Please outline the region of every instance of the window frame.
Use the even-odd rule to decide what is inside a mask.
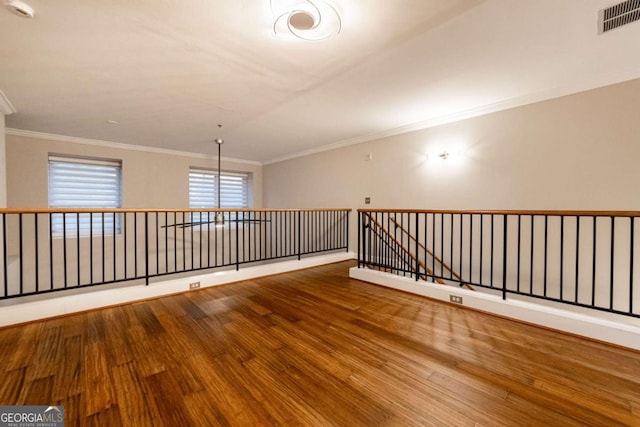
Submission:
[[[50,209],[117,209],[122,207],[122,160],[88,157],[49,153],[47,162],[48,188],[48,205]],[[55,237],[84,237],[92,235],[117,235],[122,233],[122,214],[116,213],[114,223],[112,213],[104,214],[104,234],[103,230],[103,216],[95,214],[91,215],[87,213],[71,214],[54,213],[51,218],[52,224],[51,234]],[[99,187],[103,183],[108,190],[109,180],[98,175],[111,172],[115,174],[110,184],[115,190],[115,198],[108,194],[107,199],[111,198],[110,203],[99,205],[91,202],[91,191],[95,191],[95,187],[85,193],[77,193],[77,198],[69,197],[69,202],[55,192],[69,191],[71,193],[77,192],[83,187],[75,185],[78,179],[82,182],[83,171],[86,178],[95,172],[96,186]],[[64,167],[68,168],[69,175],[67,179],[73,183],[67,187],[61,186],[55,181],[63,181]],[[103,168],[91,171],[90,167]],[[82,171],[82,166],[89,167]],[[74,172],[79,176],[74,179]],[[57,169],[55,165],[61,165]]]
[[[221,196],[220,201],[221,206],[217,206],[217,191],[218,187],[217,182],[219,178],[217,170],[210,169],[199,167],[189,167],[189,209],[200,209],[204,211],[216,209],[250,209],[250,172],[240,172],[223,170],[219,171],[222,178],[220,185]],[[192,174],[197,174],[204,175],[211,178],[212,182],[210,186],[214,192],[209,197],[210,202],[204,205],[202,203],[195,207],[191,196],[196,192],[192,190]],[[224,179],[230,177],[240,178],[242,185],[242,195],[225,195],[225,184]],[[237,205],[231,206],[225,203],[225,197],[240,197],[244,203],[240,206]]]
[[[241,177],[243,194],[240,196],[243,201],[243,206],[225,206],[224,181],[222,182],[220,187],[222,195],[220,199],[221,207],[216,207],[217,203],[217,185],[218,173],[217,169],[211,169],[192,165],[189,169],[188,183],[189,187],[189,208],[200,210],[199,212],[192,212],[190,216],[190,221],[198,224],[192,224],[193,227],[198,227],[214,220],[204,218],[204,214],[202,220],[200,212],[208,212],[215,209],[226,209],[233,210],[238,209],[243,210],[251,209],[251,173],[225,170],[220,171],[223,181],[225,177]],[[214,193],[209,197],[210,202],[208,206],[194,206],[192,199],[192,173],[204,175],[213,178],[211,186]],[[224,215],[224,221],[229,221],[234,222],[235,220],[228,211]]]

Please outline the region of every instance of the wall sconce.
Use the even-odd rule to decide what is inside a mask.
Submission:
[[[450,165],[457,164],[463,162],[465,157],[465,153],[464,149],[453,148],[446,150],[436,150],[429,152],[424,155],[424,161],[430,162],[437,163],[445,161]]]

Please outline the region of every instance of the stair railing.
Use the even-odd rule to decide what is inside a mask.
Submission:
[[[377,268],[391,273],[409,276],[418,280],[428,278],[434,281],[467,285],[501,295],[505,300],[508,294],[518,295],[635,317],[640,317],[640,271],[638,267],[637,232],[636,222],[640,212],[631,211],[505,211],[359,209],[358,214],[358,265]],[[410,257],[411,263],[397,263],[397,253]],[[400,246],[391,252],[385,242]]]

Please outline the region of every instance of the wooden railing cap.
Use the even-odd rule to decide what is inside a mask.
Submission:
[[[350,208],[311,208],[307,209],[291,208],[282,209],[280,208],[240,209],[192,209],[188,208],[184,209],[175,209],[153,208],[145,209],[137,208],[133,209],[113,208],[90,209],[86,208],[46,208],[42,209],[32,208],[5,208],[0,210],[0,214],[39,214],[62,213],[157,213],[172,213],[193,212],[197,213],[206,212],[218,213],[235,212],[329,212],[333,211],[348,212],[353,210]]]
[[[602,210],[450,210],[428,209],[424,210],[420,209],[358,209],[357,212],[372,213],[413,213],[436,214],[455,214],[478,215],[505,215],[509,216],[514,215],[543,216],[581,216],[612,217],[640,217],[640,211],[624,211]]]

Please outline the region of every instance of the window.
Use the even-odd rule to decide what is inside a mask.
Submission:
[[[85,159],[49,155],[49,208],[121,208],[121,161]],[[107,214],[103,215],[99,214],[65,214],[54,214],[52,218],[52,232],[74,234],[89,234],[92,229],[94,234],[101,234],[104,226],[104,233],[118,233],[120,229],[120,215]]]
[[[217,172],[211,170],[191,168],[189,175],[189,207],[196,209],[213,209],[218,207],[217,188],[217,181],[218,177]],[[220,208],[248,208],[249,179],[249,175],[245,173],[235,173],[222,171],[221,176],[220,189],[221,193],[220,198]]]

